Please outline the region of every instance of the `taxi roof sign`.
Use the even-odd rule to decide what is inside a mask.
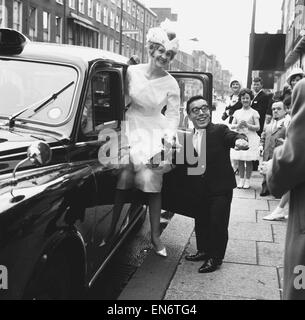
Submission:
[[[17,55],[21,54],[27,42],[31,41],[21,33],[13,29],[4,28],[0,28],[0,54],[11,55]]]

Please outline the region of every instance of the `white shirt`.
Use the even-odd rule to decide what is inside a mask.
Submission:
[[[193,145],[199,156],[201,155],[201,148],[202,138],[204,130],[205,129],[195,129],[195,132],[193,136]]]

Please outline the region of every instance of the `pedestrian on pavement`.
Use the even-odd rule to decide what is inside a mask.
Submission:
[[[238,110],[234,113],[234,117],[231,129],[244,134],[248,137],[249,143],[249,150],[231,150],[231,160],[239,160],[239,182],[237,186],[239,188],[250,189],[250,179],[252,174],[253,166],[252,161],[259,160],[259,147],[260,139],[257,132],[260,129],[259,120],[260,117],[258,112],[251,108],[251,101],[253,98],[253,92],[249,89],[242,89],[240,93],[242,106],[242,109]]]
[[[162,141],[173,145],[179,121],[180,91],[177,81],[167,71],[169,63],[173,60],[178,51],[178,43],[177,38],[170,40],[165,30],[159,27],[149,29],[147,36],[147,46],[149,59],[148,63],[129,66],[127,70],[127,81],[126,86],[130,100],[130,106],[126,113],[126,126],[125,130],[130,148],[130,162],[122,171],[118,184],[115,205],[116,215],[118,217],[124,203],[125,191],[134,187],[145,193],[148,198],[151,232],[151,241],[156,254],[167,257],[166,249],[160,239],[161,194],[163,175],[172,166],[164,162],[150,163],[155,156],[161,154],[163,148]],[[164,115],[160,112],[166,104],[166,111]]]
[[[300,68],[296,68],[292,70],[287,79],[287,83],[291,86],[292,91],[295,86],[297,82],[304,78],[305,74],[303,70]]]
[[[259,113],[260,118],[259,119],[259,123],[260,127],[257,133],[260,136],[262,132],[264,127],[266,114],[270,100],[270,97],[264,92],[263,87],[263,82],[262,78],[258,77],[255,77],[252,83],[252,87],[254,92],[254,96],[251,104],[251,108],[255,110]]]
[[[231,124],[233,120],[233,116],[235,111],[242,108],[242,106],[239,94],[241,89],[241,86],[239,81],[237,80],[233,80],[232,82],[231,80],[230,86],[232,93],[229,100],[229,104],[225,109],[225,111],[222,116],[222,120],[225,121],[229,116],[229,124]]]
[[[181,139],[184,145],[189,146],[192,152],[201,159],[206,156],[206,169],[204,174],[188,175],[187,170],[191,165],[187,163],[178,169],[186,170],[182,175],[186,193],[192,194],[196,210],[195,215],[195,228],[197,247],[197,253],[185,256],[187,261],[202,261],[203,263],[199,269],[199,273],[206,273],[215,271],[221,265],[224,258],[228,240],[228,228],[233,190],[236,186],[235,176],[230,161],[230,148],[247,149],[248,147],[247,137],[243,134],[232,131],[224,124],[215,124],[211,123],[211,107],[203,96],[194,96],[187,101],[187,113],[194,126],[194,130],[190,133],[185,133],[184,139]],[[188,147],[181,149],[188,150]],[[200,159],[197,163],[201,163]]]
[[[286,215],[285,208],[286,206],[289,202],[290,196],[290,192],[286,192],[281,198],[280,202],[273,212],[269,215],[266,216],[262,219],[267,220],[280,220],[289,217]],[[300,68],[296,68],[291,72],[287,79],[287,82],[292,90],[293,90],[298,81],[300,81],[305,75],[302,69]],[[287,88],[284,88],[283,93],[284,105],[290,110],[291,104],[291,96],[292,92],[293,91],[289,90],[289,87],[285,87]],[[285,123],[286,128],[287,128],[291,120],[290,114],[286,114],[284,123]],[[290,111],[289,112],[286,113],[290,113]]]
[[[273,117],[270,123],[265,125],[261,138],[260,145],[260,149],[263,154],[263,161],[269,161],[273,156],[273,152],[276,147],[283,144],[286,134],[286,130],[288,123],[284,121],[287,113],[286,107],[282,101],[278,101],[273,103],[272,107]],[[270,194],[270,193],[267,187],[265,174],[264,176],[262,186],[262,190],[259,196],[266,196]],[[263,218],[267,219],[268,217]]]
[[[277,148],[274,152],[273,159],[267,163],[266,167],[268,188],[274,196],[279,197],[290,191],[291,195],[290,200],[288,225],[287,228],[285,252],[284,271],[284,299],[288,299],[305,300],[304,279],[305,253],[305,239],[304,235],[305,227],[305,148],[304,144],[305,138],[305,132],[304,128],[305,118],[305,79],[301,79],[296,85],[292,93],[292,103],[291,122],[287,131],[287,137],[283,145]]]

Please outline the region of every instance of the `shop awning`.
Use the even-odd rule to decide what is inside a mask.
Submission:
[[[71,13],[69,19],[72,20],[73,20],[73,22],[84,27],[92,30],[96,32],[100,32],[99,28],[96,27],[91,21],[80,16],[74,13]]]

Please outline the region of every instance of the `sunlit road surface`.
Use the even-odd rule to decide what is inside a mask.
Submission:
[[[222,123],[227,124],[227,120],[225,121],[224,122],[221,118],[226,106],[226,104],[222,102],[217,102],[216,105],[216,109],[212,114],[212,122],[216,124],[218,123]]]

